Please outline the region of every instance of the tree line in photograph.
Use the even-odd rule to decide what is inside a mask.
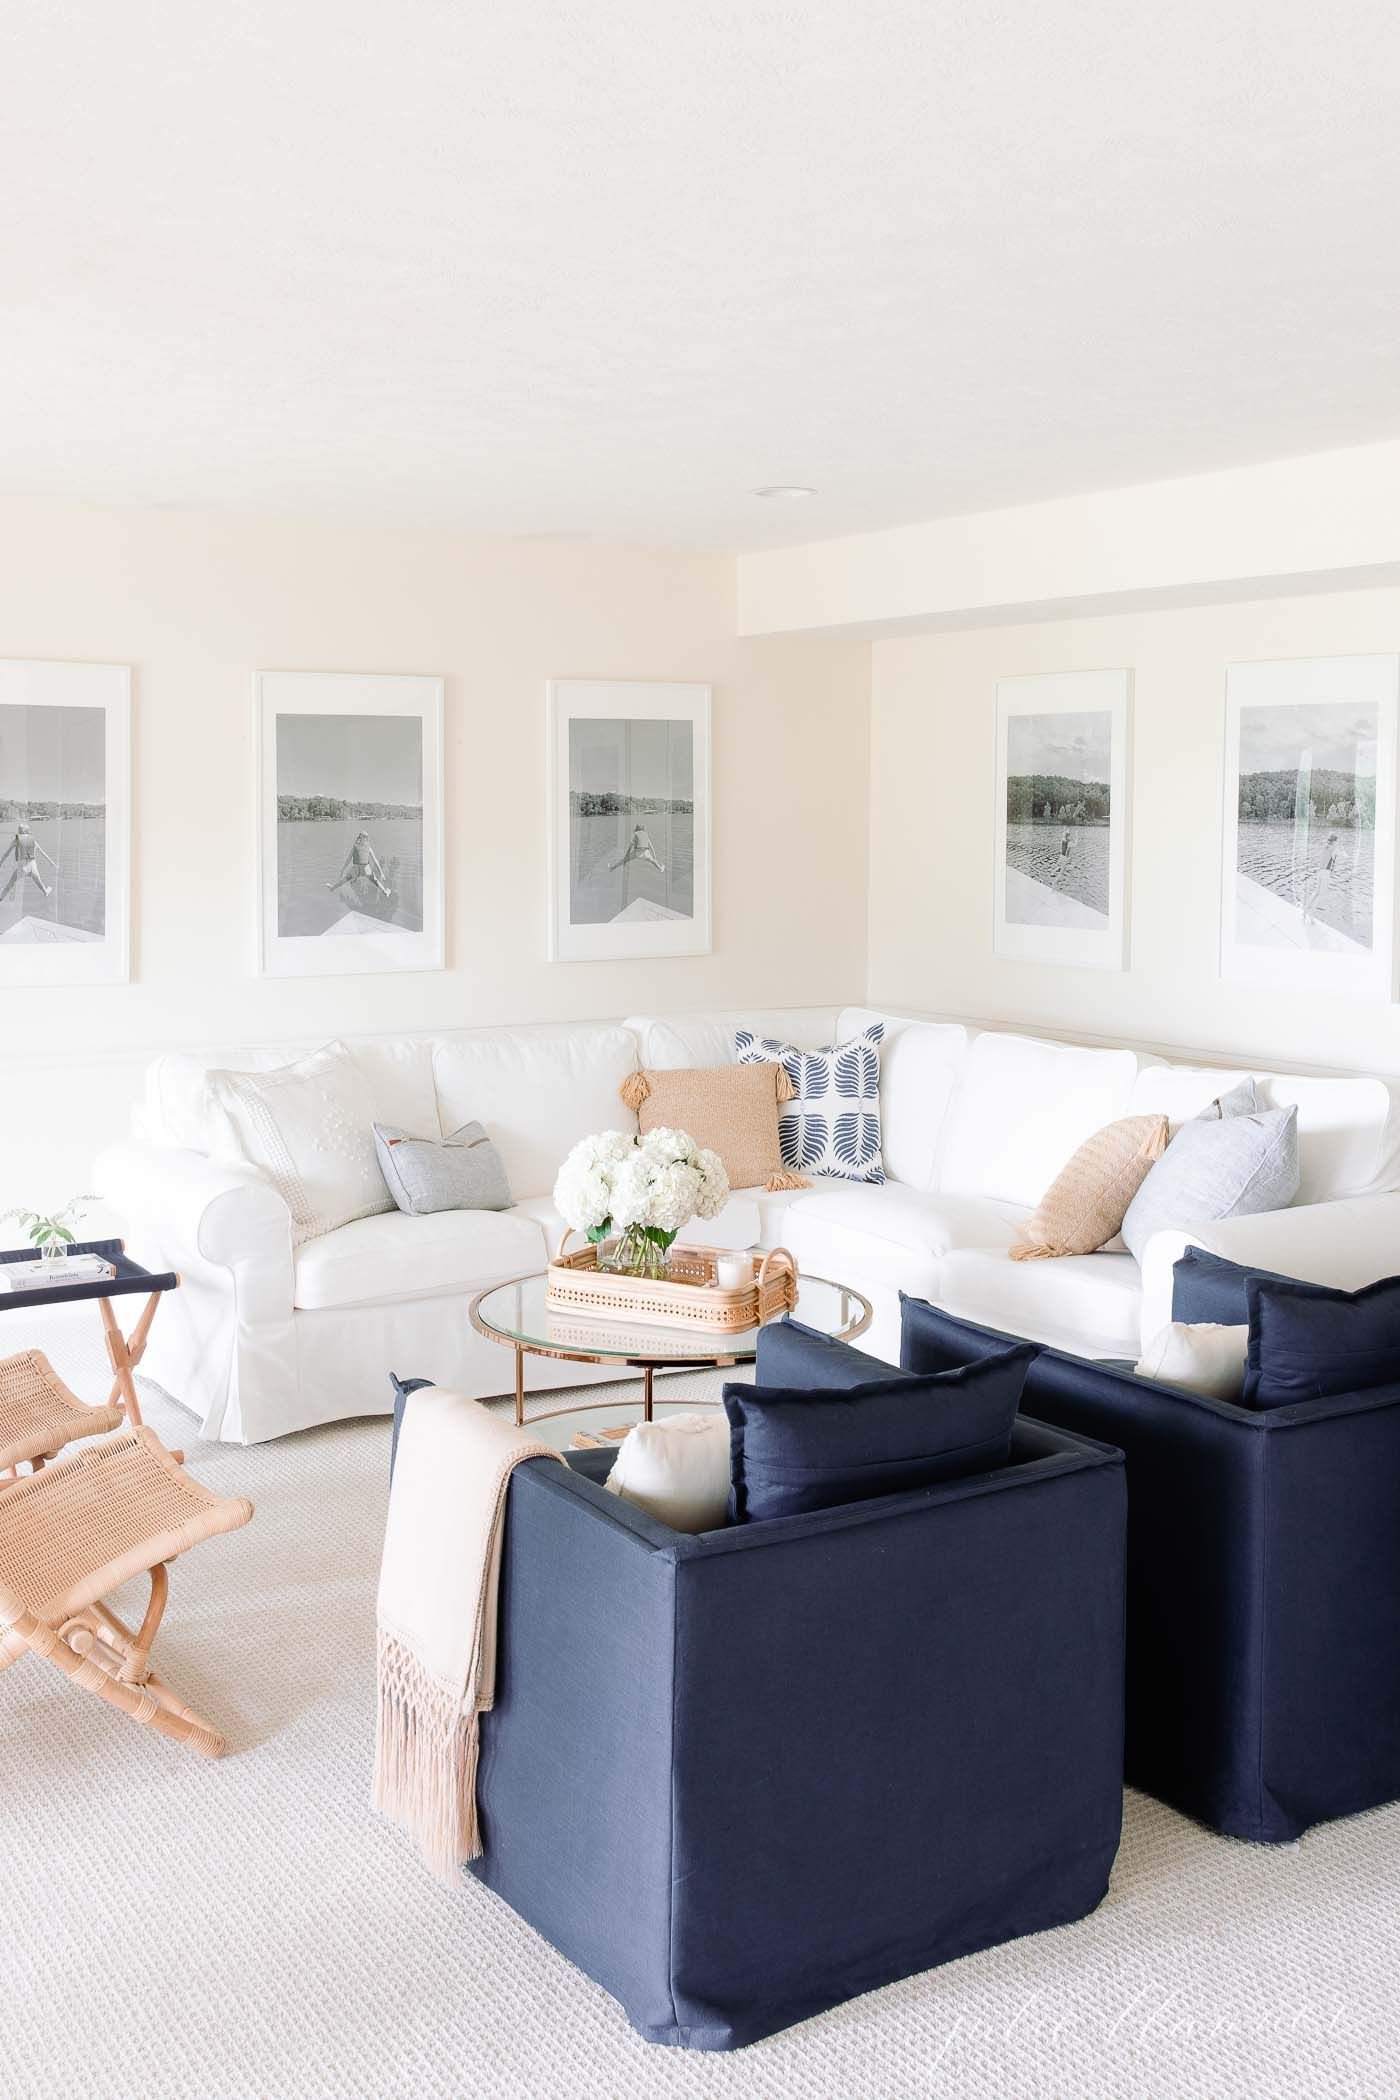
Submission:
[[[413,819],[421,818],[421,806],[360,800],[351,801],[332,797],[278,795],[278,822]]]
[[[1319,769],[1306,774],[1292,769],[1241,774],[1239,785],[1238,817],[1241,822],[1292,823],[1306,810],[1312,821],[1338,827],[1369,829],[1375,826],[1375,780],[1332,769]]]
[[[693,814],[692,800],[605,792],[572,790],[570,796],[571,811],[577,816],[595,816],[620,814],[681,815]]]
[[[1007,821],[1012,824],[1065,823],[1109,825],[1111,811],[1111,792],[1108,783],[1085,782],[1058,775],[1033,774],[1009,776],[1007,783]]]
[[[73,803],[33,799],[0,798],[0,821],[12,820],[39,821],[98,819],[105,815],[104,805],[99,804]]]

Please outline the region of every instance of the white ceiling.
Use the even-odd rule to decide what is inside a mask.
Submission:
[[[0,494],[127,504],[222,506],[711,546],[760,547],[1400,434],[1400,14],[1391,0],[1001,0],[225,0],[0,0]],[[773,481],[816,484],[810,503],[765,505],[747,492]]]

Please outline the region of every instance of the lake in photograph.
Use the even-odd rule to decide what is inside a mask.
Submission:
[[[1330,827],[1323,820],[1300,830],[1293,822],[1239,822],[1236,856],[1238,875],[1261,886],[1304,919],[1327,927],[1366,948],[1371,948],[1374,902],[1374,831],[1369,825]],[[1326,868],[1330,850],[1334,861],[1331,871]],[[1329,850],[1328,841],[1335,833],[1336,846]]]
[[[1008,823],[1006,830],[1006,863],[1051,893],[1070,897],[1108,919],[1109,911],[1109,825],[1053,821],[1038,823]],[[1008,898],[1006,920],[1015,922],[1019,916]],[[1067,831],[1071,840],[1068,854],[1060,850]]]
[[[423,831],[421,815],[411,817],[278,820],[277,828],[278,933],[282,938],[321,935],[351,912],[415,933],[423,930]],[[366,834],[391,892],[387,899],[370,877],[351,878],[333,888],[361,831]]]

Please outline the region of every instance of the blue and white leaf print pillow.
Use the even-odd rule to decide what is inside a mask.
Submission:
[[[733,1038],[737,1063],[779,1063],[793,1084],[794,1097],[779,1108],[779,1136],[784,1165],[793,1171],[868,1183],[883,1182],[879,1104],[880,1048],[885,1027],[878,1021],[849,1042],[811,1051],[739,1029]]]

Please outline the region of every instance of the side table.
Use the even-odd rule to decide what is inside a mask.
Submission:
[[[129,1425],[139,1426],[142,1419],[133,1374],[144,1353],[149,1331],[163,1293],[179,1286],[180,1278],[175,1272],[151,1272],[127,1256],[121,1239],[75,1244],[70,1253],[96,1255],[111,1263],[115,1272],[111,1277],[53,1284],[14,1292],[0,1290],[0,1312],[45,1308],[56,1304],[90,1301],[97,1303],[114,1380],[107,1404],[122,1403]],[[112,1300],[144,1294],[147,1300],[129,1334],[123,1334]],[[0,1251],[0,1266],[33,1260],[32,1249]]]

